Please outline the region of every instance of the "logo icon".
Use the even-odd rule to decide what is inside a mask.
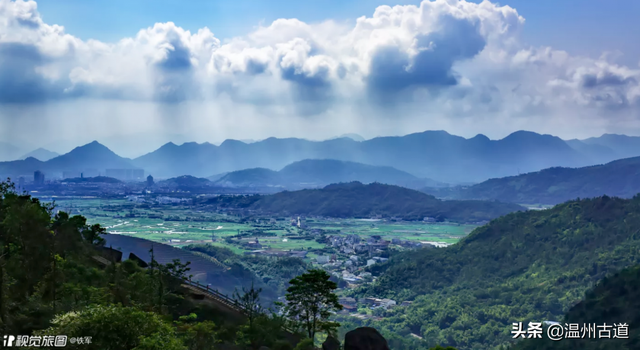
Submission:
[[[14,342],[15,340],[15,336],[11,335],[4,335],[3,340],[3,346],[6,347],[13,347]]]

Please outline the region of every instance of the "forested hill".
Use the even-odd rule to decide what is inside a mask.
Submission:
[[[558,167],[521,175],[502,178],[491,179],[469,187],[439,188],[427,188],[422,191],[444,198],[461,199],[496,200],[506,202],[535,204],[557,204],[571,199],[595,197],[605,195],[630,198],[640,192],[640,157],[635,157],[615,161],[602,165],[579,168],[564,168]]]
[[[533,339],[528,339],[517,343],[511,350],[568,350],[572,349],[589,350],[605,350],[640,349],[640,266],[634,266],[603,280],[593,289],[588,292],[583,300],[572,308],[565,316],[564,322],[568,323],[589,324],[601,325],[606,324],[611,326],[623,323],[628,326],[627,333],[628,339],[623,338],[623,332],[615,333],[619,338],[614,339],[573,339],[560,341]],[[618,332],[618,327],[612,326],[610,335],[614,338],[613,328]]]
[[[389,329],[411,331],[435,343],[445,344],[464,349],[487,349],[510,341],[510,323],[521,321],[559,320],[570,307],[582,298],[586,290],[609,273],[640,263],[640,195],[631,199],[603,197],[568,202],[547,210],[522,212],[509,214],[473,231],[468,237],[449,248],[413,251],[393,256],[376,283],[361,294],[390,297],[399,301],[416,299],[407,310],[390,310],[384,323]]]
[[[443,201],[421,192],[401,187],[376,183],[365,185],[358,182],[351,182],[326,186],[321,189],[310,189],[291,192],[287,191],[265,196],[220,196],[208,200],[208,204],[216,205],[225,208],[241,208],[260,211],[264,213],[287,215],[312,215],[343,218],[348,217],[364,218],[379,215],[386,217],[398,217],[408,220],[421,220],[425,217],[432,217],[442,220],[447,220],[459,222],[474,222],[492,219],[508,213],[525,209],[519,205],[496,202],[476,201]]]

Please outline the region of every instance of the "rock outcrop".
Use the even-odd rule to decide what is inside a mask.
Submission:
[[[345,334],[344,350],[390,350],[386,340],[376,329],[369,327],[360,327]]]
[[[340,348],[340,341],[335,338],[332,336],[328,336],[324,343],[322,345],[322,350],[339,350]]]

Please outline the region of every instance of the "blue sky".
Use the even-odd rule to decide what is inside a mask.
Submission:
[[[322,139],[353,132],[368,138],[385,135],[400,135],[427,130],[443,130],[469,138],[481,133],[496,140],[520,129],[551,134],[567,139],[599,136],[604,133],[640,134],[640,47],[638,43],[640,2],[636,0],[517,0],[500,2],[453,0],[396,1],[386,0],[308,0],[304,1],[206,0],[0,0],[0,139],[28,148],[45,147],[60,153],[97,139],[124,156],[137,156],[170,141],[221,142],[226,139],[263,139],[271,136]]]
[[[115,41],[135,34],[139,30],[159,22],[173,21],[179,26],[192,31],[206,26],[219,38],[228,38],[245,34],[260,23],[269,23],[278,18],[296,18],[306,22],[315,22],[329,19],[353,22],[355,18],[365,15],[369,17],[378,5],[418,5],[420,1],[352,0],[281,0],[275,1],[253,0],[90,0],[40,0],[37,5],[45,21],[64,25],[67,31],[83,39],[97,39],[103,41]],[[640,0],[513,0],[497,2],[515,8],[527,21],[523,31],[523,38],[532,45],[546,45],[561,48],[577,55],[599,55],[604,51],[620,51],[624,53],[621,62],[637,65],[640,61],[640,18]]]

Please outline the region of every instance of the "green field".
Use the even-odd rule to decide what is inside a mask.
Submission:
[[[275,223],[268,223],[265,219],[260,223],[240,223],[240,218],[214,213],[179,205],[158,205],[150,206],[142,205],[123,199],[110,200],[96,199],[76,199],[70,200],[62,199],[55,201],[58,209],[87,217],[90,224],[98,223],[105,227],[109,233],[129,235],[160,242],[174,241],[176,245],[211,242],[215,240],[213,244],[230,248],[238,254],[246,250],[242,248],[225,242],[224,238],[236,235],[241,232],[258,229],[269,234],[257,237],[263,249],[292,250],[324,248],[324,244],[311,240],[295,240],[284,236],[299,233],[298,227],[292,227],[289,220],[279,220]],[[351,219],[327,220],[307,219],[306,230],[321,229],[336,234],[356,234],[364,237],[374,235],[379,235],[388,240],[394,239],[454,243],[472,231],[476,226],[444,223],[404,222],[391,222],[380,220],[367,220]],[[255,241],[255,236],[242,239],[244,241]],[[183,221],[171,221],[167,218],[179,219]]]

